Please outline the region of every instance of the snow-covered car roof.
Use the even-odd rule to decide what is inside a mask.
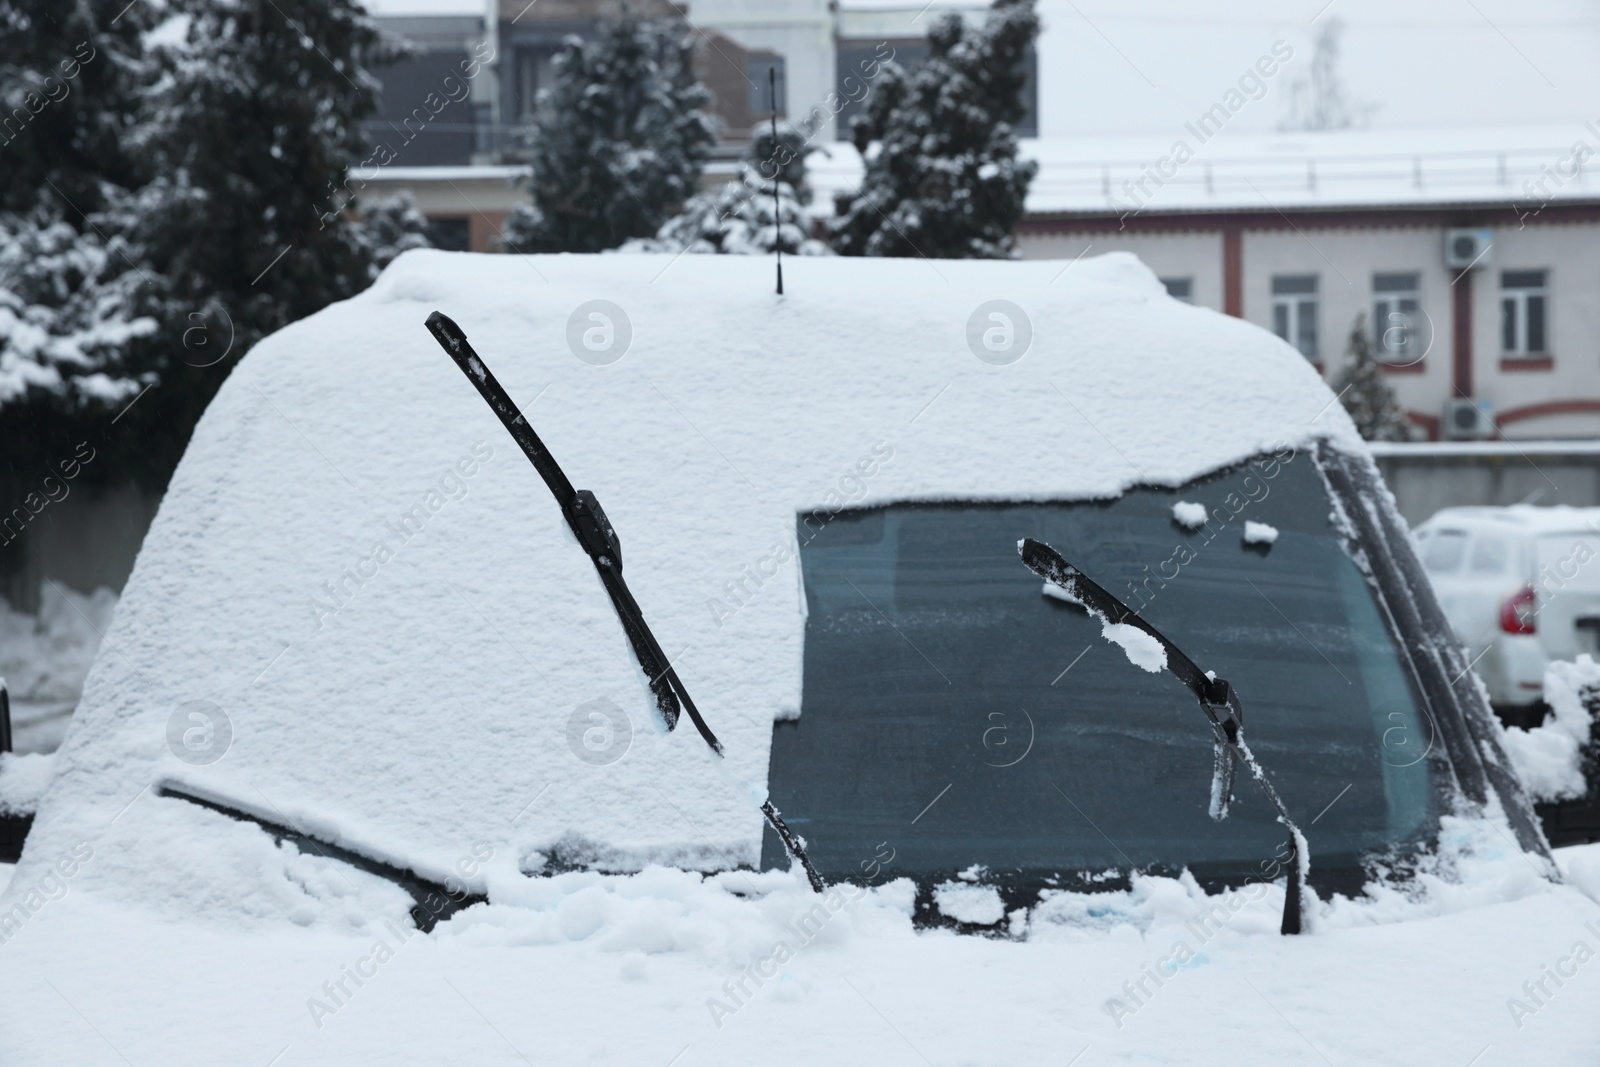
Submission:
[[[1192,878],[1135,877],[1127,892],[1058,895],[1025,944],[911,932],[906,883],[814,897],[794,872],[671,870],[756,864],[762,826],[750,799],[763,785],[774,720],[799,712],[804,599],[792,573],[730,603],[729,585],[791,538],[800,512],[902,500],[1101,500],[1137,484],[1177,485],[1277,446],[1325,440],[1359,458],[1365,453],[1343,411],[1301,355],[1258,327],[1171,300],[1151,272],[1126,254],[1057,264],[802,259],[785,263],[786,297],[771,294],[770,263],[714,256],[489,257],[425,251],[402,256],[369,291],[268,337],[237,366],[197,429],[130,579],[1,909],[0,1026],[25,1062],[84,1062],[111,1049],[135,1062],[542,1062],[1068,1062],[1092,1048],[1154,1062],[1236,1062],[1259,1044],[1284,1063],[1428,1061],[1459,1022],[1504,1012],[1506,959],[1531,977],[1600,914],[1488,820],[1443,817],[1451,855],[1412,889],[1378,885],[1367,900],[1331,902],[1315,939],[1277,938],[1284,891],[1267,883],[1208,898]],[[690,729],[662,734],[621,627],[547,490],[422,324],[434,309],[454,317],[579,487],[595,490],[620,535],[633,593],[729,752],[723,771]],[[402,925],[409,900],[392,884],[159,792],[165,782],[491,898],[424,937]],[[583,758],[592,702],[623,711],[632,736],[616,761]],[[564,842],[636,875],[519,874]],[[1588,1041],[1579,993],[1536,1021],[1574,1054]],[[1468,1062],[1483,1046],[1478,1033],[1449,1045],[1449,1061]],[[1442,915],[1375,933],[1375,922]]]
[[[1515,532],[1536,535],[1587,532],[1600,532],[1600,508],[1564,505],[1542,506],[1521,504],[1505,506],[1465,506],[1443,508],[1417,527],[1419,531],[1445,527],[1494,528],[1506,533]]]

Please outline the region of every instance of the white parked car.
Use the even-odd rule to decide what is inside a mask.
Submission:
[[[1127,253],[1063,264],[796,257],[775,297],[767,263],[745,256],[485,256],[425,251],[400,256],[369,290],[262,340],[233,371],[201,421],[139,555],[0,907],[0,1060],[6,1064],[558,1064],[705,1065],[1441,1063],[1595,1063],[1593,996],[1551,985],[1600,907],[1563,878],[1364,442],[1307,360],[1263,329],[1171,299],[1153,273]],[[1310,846],[1303,936],[1280,937],[1297,852],[1266,782]],[[824,892],[793,863],[765,800],[801,835]],[[455,321],[476,353],[445,351],[423,323],[437,310]],[[531,465],[520,446],[534,430],[565,473]],[[1169,641],[1105,608],[1117,596]],[[1600,894],[1600,874],[1570,863],[1571,881]],[[669,688],[684,714],[668,732]]]
[[[1504,507],[1457,507],[1440,510],[1415,530],[1419,554],[1445,614],[1497,706],[1512,710],[1539,702],[1548,663],[1600,652],[1600,508],[1514,506]]]

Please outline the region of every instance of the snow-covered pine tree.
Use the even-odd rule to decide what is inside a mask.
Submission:
[[[181,326],[187,312],[212,299],[226,306],[239,331],[236,351],[241,352],[262,335],[361,290],[369,281],[369,257],[356,220],[345,213],[353,197],[346,173],[367,151],[359,121],[375,109],[379,84],[364,66],[392,58],[392,48],[356,0],[177,0],[190,20],[183,44],[163,50],[164,78],[152,100],[144,133],[159,175],[144,191],[140,232],[150,260],[165,278],[163,324]]]
[[[1363,438],[1376,441],[1407,441],[1413,438],[1412,425],[1372,354],[1365,313],[1356,317],[1345,351],[1346,359],[1331,385]]]
[[[717,189],[698,194],[686,202],[681,213],[664,223],[653,239],[633,239],[623,245],[623,252],[677,252],[770,255],[779,239],[786,254],[827,255],[832,253],[823,242],[807,237],[812,220],[787,182],[778,182],[778,214],[782,224],[774,228],[773,182],[761,179],[748,164],[737,177]]]
[[[0,441],[0,513],[7,514],[37,479],[143,386],[124,359],[129,341],[155,329],[133,306],[146,281],[118,230],[120,214],[144,175],[126,136],[154,68],[141,51],[153,19],[150,4],[126,8],[125,0],[0,0]],[[0,567],[17,561],[14,552],[0,560]],[[90,476],[97,479],[107,465],[101,463]]]
[[[776,124],[776,136],[770,123],[761,123],[753,132],[748,163],[753,166],[760,177],[769,180],[775,177],[789,186],[800,204],[810,204],[812,193],[806,178],[806,159],[815,149],[807,135],[790,123],[780,119]]]
[[[624,252],[678,252],[740,254],[771,254],[780,240],[785,254],[830,255],[827,245],[808,236],[813,222],[802,201],[809,194],[805,177],[805,155],[811,150],[800,131],[780,122],[776,141],[768,128],[752,141],[750,153],[738,176],[716,189],[696,194],[685,203],[680,213],[663,224],[654,238],[629,240],[623,247]],[[776,208],[780,223],[774,227],[774,175],[778,175]]]
[[[128,250],[121,238],[103,239],[92,225],[96,215],[84,221],[91,226],[84,233],[42,207],[24,215],[0,215],[0,413],[0,430],[9,442],[6,451],[26,450],[27,442],[42,442],[41,427],[57,416],[124,401],[141,389],[140,381],[125,368],[123,356],[131,340],[154,333],[156,322],[133,312],[145,280],[126,258]],[[27,434],[5,432],[5,419],[14,414],[34,426]]]
[[[160,291],[144,307],[162,326],[149,342],[135,347],[141,365],[162,382],[130,415],[149,446],[148,467],[159,485],[179,457],[195,422],[236,360],[264,335],[367,287],[371,279],[372,250],[351,207],[360,183],[349,173],[353,163],[374,153],[361,134],[360,120],[375,109],[380,84],[365,68],[390,61],[402,47],[381,34],[357,0],[174,0],[169,9],[187,21],[181,39],[158,50],[163,76],[148,100],[147,119],[139,134],[156,176],[140,193],[135,239]],[[203,336],[208,345],[198,357],[191,340]],[[210,363],[231,342],[226,363]]]
[[[503,230],[508,252],[594,252],[615,248],[630,238],[651,236],[697,189],[699,175],[714,140],[714,121],[703,109],[710,95],[693,74],[693,33],[682,18],[641,19],[625,14],[603,22],[593,40],[569,38],[553,60],[554,84],[539,94],[537,119],[528,133],[532,155],[530,204],[520,206],[507,220]]]
[[[141,184],[140,165],[125,133],[134,123],[153,66],[144,53],[142,38],[154,20],[150,4],[125,5],[127,0],[0,0],[0,211],[22,216],[43,208],[46,218],[67,218],[80,233],[85,215],[108,208],[108,195]]]
[[[852,121],[852,136],[865,161],[865,175],[858,191],[837,196],[830,244],[844,255],[1009,258],[1015,255],[1012,232],[1023,213],[1024,199],[1038,164],[1019,160],[1013,125],[1023,117],[1028,52],[1040,28],[1033,0],[996,0],[982,28],[967,29],[958,15],[947,15],[928,31],[929,55],[915,74],[908,76],[892,63],[885,65],[864,112]]]
[[[402,253],[411,249],[431,247],[426,218],[416,206],[415,199],[409,190],[390,197],[362,199],[359,203],[360,237],[366,247],[370,262],[369,273],[374,278]]]

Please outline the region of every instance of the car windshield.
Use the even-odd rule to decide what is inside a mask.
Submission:
[[[1308,454],[1287,461],[1255,460],[1176,489],[1136,488],[1109,502],[899,505],[801,520],[801,559],[807,610],[801,716],[775,726],[770,775],[772,798],[803,834],[824,877],[861,879],[892,853],[890,874],[932,881],[977,866],[1044,886],[1106,870],[1190,868],[1200,878],[1234,879],[1259,873],[1287,838],[1265,798],[1241,778],[1231,816],[1219,823],[1208,818],[1212,734],[1196,699],[1169,673],[1141,670],[1081,608],[1050,595],[1017,559],[1019,537],[1042,539],[1156,626],[1201,666],[1232,682],[1242,701],[1247,738],[1310,841],[1314,873],[1359,873],[1362,857],[1429,836],[1437,823],[1431,727],[1373,590],[1342,544],[1324,481]],[[781,867],[782,849],[769,833],[762,863]]]
[[[1467,541],[1466,533],[1456,530],[1443,530],[1432,533],[1422,546],[1422,564],[1429,572],[1437,575],[1454,573],[1462,561]]]

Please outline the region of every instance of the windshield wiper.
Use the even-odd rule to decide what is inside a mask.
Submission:
[[[622,575],[620,541],[592,491],[575,489],[552,455],[472,347],[460,327],[441,312],[433,311],[424,324],[493,410],[549,488],[578,543],[590,557],[611,600],[669,732],[676,727],[681,706],[716,757],[725,757],[723,746],[702,717],[647,624]],[[826,888],[801,844],[778,813],[768,797],[761,804],[762,813],[790,853],[803,868],[814,891],[821,894]]]
[[[1234,689],[1224,680],[1204,672],[1163,634],[1066,560],[1053,547],[1030,537],[1017,543],[1023,563],[1038,576],[1061,589],[1104,623],[1132,626],[1157,641],[1165,653],[1165,666],[1193,693],[1210,721],[1214,737],[1214,770],[1209,814],[1214,821],[1226,818],[1233,793],[1237,759],[1242,759],[1292,836],[1292,851],[1281,930],[1284,935],[1303,932],[1303,882],[1309,867],[1308,844],[1243,738],[1242,707]]]
[[[398,885],[416,901],[410,912],[417,929],[424,934],[431,933],[437,924],[448,919],[457,912],[488,899],[485,894],[455,889],[416,872],[334,843],[290,824],[285,815],[281,821],[249,811],[234,803],[225,803],[173,781],[162,781],[156,786],[155,795],[181,800],[219,813],[237,821],[253,823],[268,833],[276,844],[293,843],[300,851],[339,861]]]

